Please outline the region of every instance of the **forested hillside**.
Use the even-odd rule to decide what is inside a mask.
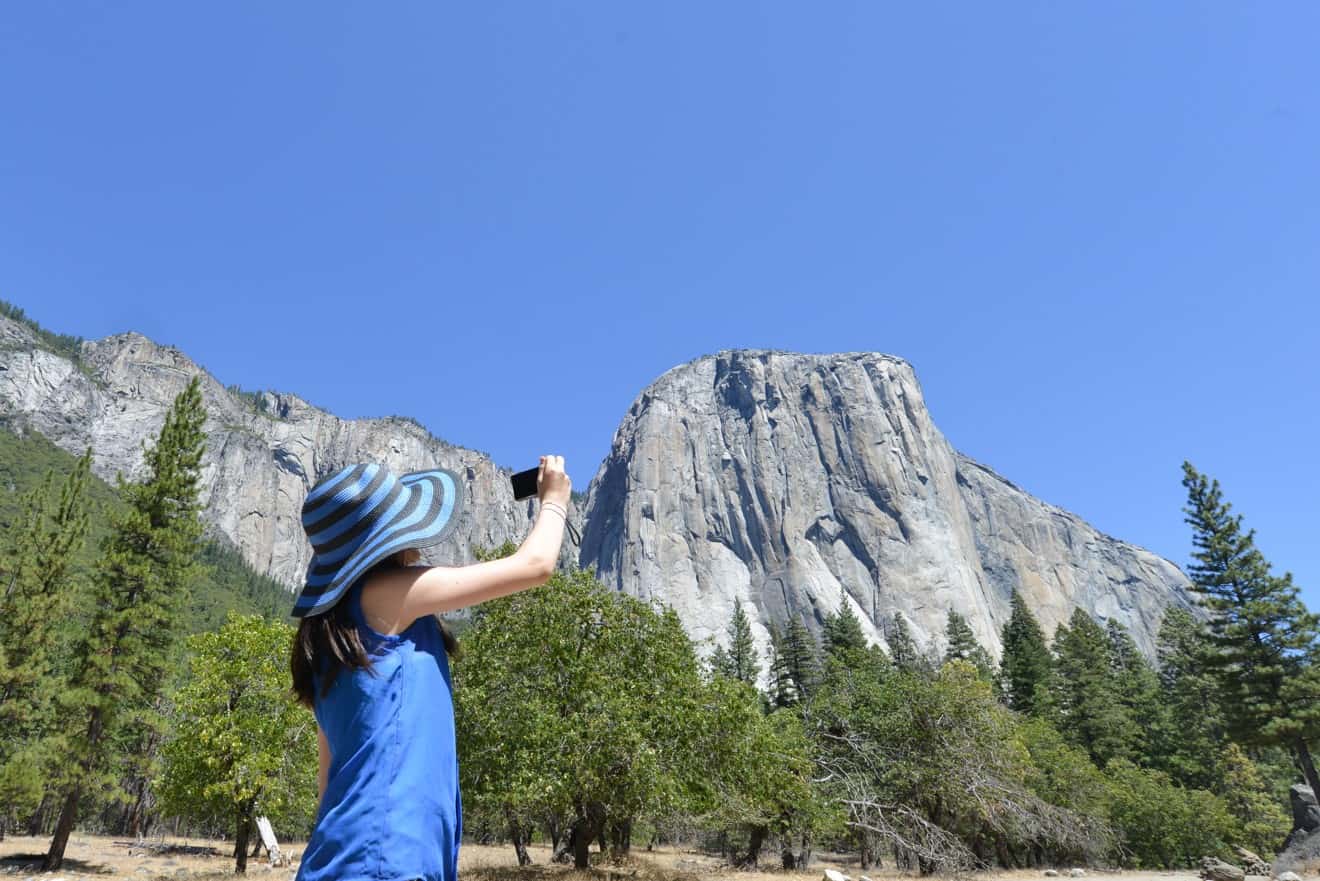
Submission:
[[[191,604],[184,623],[188,632],[200,632],[218,627],[230,610],[276,618],[286,618],[293,602],[288,588],[252,570],[228,540],[218,536],[208,536],[198,545],[197,556],[205,567],[191,586]],[[0,499],[0,529],[7,535],[21,513],[21,499],[27,493],[38,488],[48,470],[60,478],[72,471],[76,458],[53,444],[35,431],[17,435],[10,426],[0,424]],[[90,515],[87,540],[76,552],[70,578],[75,581],[86,576],[96,556],[98,546],[108,531],[109,513],[120,503],[113,486],[91,475],[86,491]]]

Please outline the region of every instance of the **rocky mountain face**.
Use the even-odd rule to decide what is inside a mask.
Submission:
[[[726,351],[673,368],[642,392],[626,415],[574,521],[585,524],[579,562],[621,591],[673,605],[694,638],[722,637],[736,599],[745,604],[761,649],[768,645],[768,624],[801,615],[812,628],[847,602],[876,640],[901,612],[919,639],[938,649],[949,608],[964,614],[984,644],[996,652],[1012,589],[1022,592],[1049,632],[1077,607],[1126,624],[1149,654],[1164,606],[1189,603],[1186,579],[1173,564],[1133,545],[1103,535],[1072,514],[1043,503],[953,449],[931,421],[911,366],[899,359],[872,353],[809,355],[764,351]],[[73,454],[92,446],[95,472],[104,478],[141,476],[143,442],[155,437],[172,400],[194,375],[201,375],[208,416],[202,492],[207,522],[238,547],[254,568],[297,589],[311,554],[298,522],[302,499],[317,479],[353,461],[380,461],[399,471],[443,466],[463,475],[468,498],[455,541],[426,553],[429,563],[467,563],[471,544],[494,546],[526,535],[535,506],[513,500],[506,470],[478,451],[444,443],[407,418],[342,420],[287,393],[232,394],[179,351],[131,333],[83,343],[76,361],[45,349],[27,325],[0,317],[0,419],[17,430],[36,430]],[[565,560],[577,551],[565,541]]]
[[[1041,502],[955,450],[932,423],[911,365],[899,359],[872,353],[817,355],[738,350],[707,356],[667,371],[637,398],[615,434],[610,454],[590,484],[581,563],[596,566],[604,582],[632,594],[661,600],[676,607],[694,637],[721,637],[737,600],[743,602],[760,645],[768,643],[767,623],[797,616],[815,626],[846,602],[877,640],[901,613],[922,642],[940,647],[949,608],[965,614],[980,640],[997,655],[1012,590],[1020,590],[1049,633],[1078,607],[1128,626],[1141,647],[1150,654],[1163,609],[1171,603],[1189,605],[1188,581],[1175,565],[1151,553],[1100,533],[1068,512]]]
[[[453,542],[424,552],[426,561],[436,564],[469,563],[471,543],[490,547],[525,536],[534,510],[529,501],[514,501],[506,469],[498,467],[485,454],[437,440],[416,424],[404,418],[342,420],[292,395],[265,393],[255,396],[233,394],[182,353],[132,332],[83,343],[77,363],[40,347],[30,327],[0,316],[0,418],[17,430],[36,430],[72,454],[92,446],[95,474],[112,482],[117,471],[130,480],[142,476],[144,443],[156,438],[171,403],[193,376],[200,375],[208,419],[201,492],[207,523],[235,544],[255,569],[295,588],[301,585],[311,553],[299,521],[303,498],[318,479],[354,461],[380,461],[399,472],[436,467],[451,468],[463,478],[470,505],[465,506]],[[565,548],[566,560],[577,550]]]

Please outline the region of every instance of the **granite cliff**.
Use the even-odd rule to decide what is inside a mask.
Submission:
[[[530,501],[515,502],[508,479],[511,470],[496,466],[486,454],[443,442],[407,418],[343,420],[286,393],[234,394],[176,348],[159,345],[136,333],[127,333],[82,343],[78,358],[70,359],[44,348],[27,325],[0,316],[0,418],[16,430],[36,430],[73,454],[92,446],[95,474],[113,482],[116,471],[131,479],[141,475],[144,442],[157,436],[171,402],[193,376],[200,375],[208,419],[201,493],[208,525],[235,544],[255,569],[293,587],[301,583],[311,552],[299,524],[302,500],[316,480],[353,461],[380,461],[399,471],[447,466],[462,475],[471,505],[465,507],[453,542],[425,552],[425,559],[436,564],[469,562],[471,543],[490,547],[525,536],[535,509]],[[565,547],[566,561],[577,549]]]
[[[694,638],[721,637],[736,599],[745,603],[762,649],[768,641],[767,623],[801,615],[812,628],[846,601],[876,640],[900,612],[923,641],[939,648],[949,607],[965,614],[983,643],[996,652],[1011,590],[1021,590],[1049,632],[1078,606],[1129,626],[1142,649],[1152,653],[1161,611],[1170,603],[1189,604],[1186,579],[1172,562],[1103,534],[1068,512],[1040,501],[953,449],[931,421],[912,367],[900,359],[873,353],[816,355],[741,350],[721,352],[672,368],[643,391],[625,416],[573,522],[585,522],[580,560],[618,590],[674,605]],[[466,563],[472,542],[490,547],[525,535],[534,507],[512,499],[505,469],[480,452],[441,441],[407,418],[343,420],[287,393],[232,393],[181,352],[132,332],[81,343],[74,358],[51,349],[26,324],[0,317],[0,419],[17,430],[36,430],[75,454],[92,445],[95,471],[104,478],[139,475],[143,442],[156,434],[172,399],[194,375],[201,375],[209,422],[202,492],[208,524],[239,547],[253,567],[295,588],[310,556],[298,520],[303,495],[318,478],[354,460],[379,460],[401,471],[444,465],[463,475],[469,499],[454,543],[427,553],[430,563]],[[565,560],[577,550],[565,542]]]
[[[922,642],[940,646],[949,608],[965,614],[981,641],[996,654],[1012,590],[1020,590],[1049,633],[1078,607],[1129,626],[1142,649],[1151,653],[1162,610],[1170,603],[1188,605],[1187,580],[1176,566],[1150,552],[1100,533],[1074,515],[1040,501],[953,449],[931,421],[912,367],[898,358],[869,353],[819,355],[737,350],[700,358],[666,372],[637,398],[614,436],[612,448],[589,487],[581,563],[596,566],[604,582],[630,593],[674,604],[694,637],[721,636],[737,599],[744,603],[761,646],[768,641],[767,623],[798,615],[814,627],[847,602],[876,640],[901,612]]]

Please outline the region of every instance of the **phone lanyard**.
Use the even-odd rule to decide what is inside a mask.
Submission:
[[[556,513],[561,513],[561,517],[566,528],[572,540],[574,545],[580,547],[581,537],[578,531],[569,520],[566,511],[566,505],[562,513],[555,509],[559,507],[557,504],[550,510],[556,510]]]

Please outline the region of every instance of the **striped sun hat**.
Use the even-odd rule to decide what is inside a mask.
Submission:
[[[301,522],[313,549],[303,589],[296,599],[292,614],[295,618],[316,615],[329,610],[349,587],[371,567],[392,554],[403,549],[427,547],[441,542],[450,532],[463,505],[457,476],[451,470],[439,469],[412,472],[397,476],[384,466],[376,464],[353,464],[320,480],[306,496],[302,509]]]

